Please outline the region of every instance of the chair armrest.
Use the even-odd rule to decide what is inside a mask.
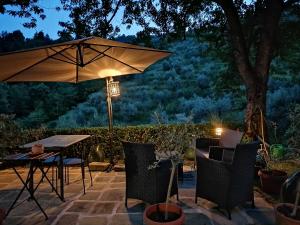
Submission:
[[[197,138],[196,141],[196,148],[200,149],[203,148],[208,148],[210,146],[218,146],[219,144],[219,139],[217,138],[207,138],[203,137],[201,138]]]
[[[218,146],[210,146],[209,149],[209,158],[212,159],[216,160],[221,161],[223,160],[224,153],[225,152],[229,151],[230,152],[234,152],[235,149],[233,148],[229,148]],[[228,161],[226,160],[224,160],[224,161]]]
[[[214,160],[209,158],[197,157],[197,183],[198,181],[200,185],[210,186],[212,190],[214,189],[218,192],[220,187],[224,191],[228,190],[229,187],[232,168],[231,164],[221,161]]]

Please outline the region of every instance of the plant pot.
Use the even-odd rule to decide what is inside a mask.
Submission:
[[[295,205],[288,203],[280,203],[276,205],[275,204],[274,211],[275,209],[276,224],[281,225],[300,225],[300,208],[298,205],[296,218],[292,218],[289,216],[293,209],[293,206]]]
[[[280,193],[281,187],[284,182],[287,178],[287,173],[283,171],[275,170],[260,170],[258,173],[259,177],[260,175],[261,186],[263,191],[270,194],[276,194],[278,195]]]
[[[36,144],[32,146],[31,153],[34,154],[40,154],[44,153],[44,146],[41,144]]]
[[[184,223],[185,217],[185,216],[181,208],[175,204],[159,203],[160,204],[149,205],[144,212],[143,217],[144,223],[147,225],[181,225]],[[170,215],[177,215],[175,220],[167,221],[168,222],[159,221],[156,219],[154,219],[157,212],[159,210],[160,214],[161,212],[164,218],[164,214],[166,209],[166,207],[169,214]],[[167,208],[166,206],[167,204]]]

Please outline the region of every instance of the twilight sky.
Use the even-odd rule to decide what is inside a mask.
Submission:
[[[44,20],[38,19],[37,27],[33,29],[24,28],[22,24],[28,20],[10,16],[8,15],[0,15],[0,32],[4,31],[11,32],[15,30],[21,30],[25,37],[29,38],[33,37],[34,33],[41,31],[49,35],[53,40],[58,38],[57,32],[62,29],[58,24],[59,21],[67,21],[68,19],[69,12],[61,10],[59,12],[55,10],[55,6],[60,6],[60,0],[40,0],[40,5],[45,11],[46,18]],[[117,15],[114,19],[114,24],[119,25],[121,30],[120,34],[124,34],[128,35],[135,34],[139,30],[137,26],[133,26],[129,31],[124,25],[120,27],[121,23],[121,16]]]

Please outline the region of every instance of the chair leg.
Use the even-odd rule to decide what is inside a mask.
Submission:
[[[90,177],[91,182],[91,186],[93,186],[93,183],[91,171],[89,165],[87,165]]]
[[[253,209],[256,208],[255,203],[254,192],[252,192],[252,198],[251,202],[252,202],[251,206]]]
[[[195,196],[195,204],[197,204],[197,196]]]
[[[56,178],[56,190],[58,190],[58,169],[56,166],[55,170]]]
[[[231,220],[231,211],[228,209],[226,209],[228,215],[228,219]]]
[[[68,165],[67,170],[67,184],[71,183],[70,182],[70,168]]]
[[[67,166],[65,166],[64,169],[65,176],[64,177],[64,182],[67,183]]]
[[[84,164],[81,165],[82,174],[82,178],[84,191],[84,195],[86,193],[85,190],[85,173]]]
[[[52,166],[52,177],[51,179],[53,186],[54,184],[54,166]],[[54,190],[54,186],[52,188],[52,193]]]
[[[128,208],[127,201],[127,195],[125,198],[125,207]]]

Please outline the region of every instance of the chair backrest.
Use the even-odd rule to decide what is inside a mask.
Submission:
[[[243,132],[237,130],[225,129],[224,129],[219,142],[220,144],[220,146],[230,148],[236,148],[237,144],[239,144],[243,136]]]
[[[156,158],[155,157],[155,152],[154,154],[155,149],[153,144],[147,144],[137,143],[127,142],[123,141],[124,152],[125,158],[125,167],[126,173],[141,173],[142,171],[146,171],[145,172],[149,170],[148,167],[155,162]]]
[[[232,199],[240,199],[248,195],[251,191],[253,186],[254,174],[254,169],[256,158],[257,151],[259,147],[259,142],[251,142],[253,143],[242,144],[238,144],[234,152],[232,164],[231,192]]]

